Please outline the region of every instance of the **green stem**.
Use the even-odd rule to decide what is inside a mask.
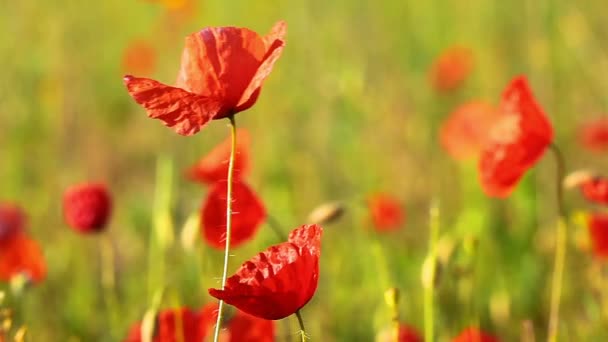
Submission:
[[[300,328],[300,338],[301,342],[305,342],[307,338],[306,335],[305,331],[306,331],[304,323],[300,310],[298,310],[295,312]]]
[[[119,302],[116,296],[116,291],[115,286],[116,282],[114,252],[111,239],[107,232],[100,237],[99,245],[100,243],[101,269],[101,281],[103,289],[103,297],[105,302],[106,308],[111,326],[110,333],[119,326],[120,321],[118,308]]]
[[[272,231],[274,232],[277,237],[280,241],[287,241],[287,237],[283,231],[281,224],[280,224],[276,218],[269,214],[267,214],[267,222]]]
[[[424,318],[424,340],[428,342],[434,342],[434,297],[436,261],[436,247],[439,234],[439,209],[437,203],[433,203],[430,209],[430,220],[429,227],[430,231],[429,238],[429,253],[423,267],[423,282]]]
[[[230,245],[232,218],[232,192],[234,168],[234,162],[235,158],[237,141],[236,126],[234,115],[228,117],[230,122],[232,143],[228,169],[227,182],[226,216],[226,233],[225,248],[223,272],[221,285],[223,290],[224,289],[227,279]],[[218,313],[214,335],[214,342],[219,342],[219,335],[221,327],[222,313],[224,301],[220,299],[218,309]]]
[[[550,311],[548,327],[548,334],[547,341],[552,342],[557,342],[559,319],[559,312],[562,288],[562,281],[564,272],[567,243],[567,226],[565,220],[565,208],[564,203],[562,182],[565,174],[565,165],[563,156],[558,147],[552,144],[550,147],[556,160],[557,170],[557,192],[558,220],[556,230],[556,244],[554,258],[554,268],[551,286],[551,292]]]

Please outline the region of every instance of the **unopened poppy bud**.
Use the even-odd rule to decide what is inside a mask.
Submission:
[[[187,219],[181,231],[180,238],[181,244],[183,249],[189,252],[194,251],[196,240],[199,235],[199,221],[200,219],[198,213],[192,213]]]
[[[441,264],[429,256],[428,256],[423,263],[422,268],[421,276],[421,280],[423,288],[427,289],[437,285],[439,281],[441,272]]]
[[[14,338],[14,342],[24,342],[27,331],[27,327],[24,325],[23,324],[15,333]]]
[[[384,294],[387,305],[392,309],[396,308],[398,306],[399,298],[399,290],[396,288],[388,288],[390,289],[386,290]]]
[[[578,170],[571,173],[566,176],[563,181],[563,187],[566,189],[572,189],[578,187],[598,176],[595,172],[588,170],[582,170]]]
[[[66,222],[74,229],[82,233],[99,232],[105,228],[111,214],[112,206],[111,198],[105,185],[101,184],[84,183],[70,187],[64,194],[63,209]]]
[[[328,224],[333,223],[340,219],[344,213],[345,209],[342,203],[335,201],[337,202],[330,202],[322,204],[313,209],[311,213],[308,215],[307,222],[311,224],[315,224],[324,225]]]

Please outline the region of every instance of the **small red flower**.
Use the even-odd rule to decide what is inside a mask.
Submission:
[[[500,340],[496,337],[486,333],[474,327],[469,327],[464,330],[456,337],[451,342],[499,342]]]
[[[405,214],[398,200],[387,194],[378,193],[372,195],[367,198],[368,207],[370,211],[371,219],[373,224],[378,231],[388,231],[397,229],[405,222]]]
[[[604,152],[608,151],[608,118],[602,118],[596,120],[590,121],[586,123],[579,128],[579,140],[583,147],[591,151],[598,152]]]
[[[506,197],[513,191],[518,182],[522,178],[526,171],[535,165],[551,142],[553,138],[553,129],[541,107],[536,102],[530,89],[526,78],[522,76],[514,79],[504,92],[499,114],[500,118],[491,129],[490,135],[481,154],[479,162],[480,179],[483,189],[487,195],[494,197]]]
[[[473,66],[472,53],[468,48],[458,46],[454,46],[445,50],[435,61],[432,66],[429,74],[431,83],[436,90],[440,92],[446,92],[454,90],[462,85],[471,72]]]
[[[423,339],[415,328],[405,324],[400,324],[399,331],[398,342],[423,342]],[[391,327],[381,332],[377,338],[377,342],[392,342],[394,341],[393,337],[393,333]]]
[[[237,247],[252,238],[266,218],[266,212],[262,202],[249,186],[238,180],[233,182],[232,193],[232,202],[231,247]],[[219,249],[225,249],[226,225],[226,211],[227,185],[223,182],[219,182],[214,184],[203,203],[201,211],[201,227],[203,236],[210,246]]]
[[[32,282],[37,283],[43,280],[46,276],[46,266],[42,252],[37,242],[28,237],[24,232],[17,232],[9,237],[0,241],[0,281],[8,281],[14,276],[21,274],[25,275]]]
[[[583,195],[588,201],[604,205],[608,205],[608,178],[597,176],[599,177],[592,177],[585,181],[580,184],[580,188]]]
[[[281,20],[273,28],[269,34],[263,37],[246,28],[226,27],[218,27],[206,28],[187,37],[175,88],[154,80],[127,75],[123,78],[129,94],[147,110],[149,117],[162,120],[167,126],[172,127],[181,135],[191,135],[196,133],[210,120],[225,118],[250,108],[256,101],[259,95],[263,81],[268,77],[285,44],[286,24]]]
[[[455,159],[462,160],[477,157],[480,153],[483,145],[487,138],[489,128],[496,118],[495,109],[491,105],[481,101],[471,101],[460,106],[445,120],[441,128],[440,135],[441,144],[448,153]]]
[[[224,289],[209,289],[209,293],[214,297],[234,306],[247,313],[263,319],[276,320],[284,318],[294,313],[308,303],[316,291],[319,275],[319,263],[322,228],[316,225],[304,225],[291,232],[287,242],[272,246],[243,264],[234,275],[229,278]]]
[[[149,74],[153,73],[156,65],[156,52],[153,46],[148,42],[144,40],[134,40],[128,44],[123,53],[122,67],[124,72],[138,74]]]
[[[27,219],[24,213],[21,208],[16,205],[9,203],[0,203],[0,242],[10,238],[14,235],[23,231],[26,225]]]
[[[92,183],[83,183],[68,188],[64,194],[63,205],[64,216],[67,223],[76,230],[82,233],[88,233],[101,231],[105,228],[111,214],[112,208],[112,203],[110,195],[105,185]]]
[[[188,178],[195,181],[207,184],[212,184],[219,181],[226,181],[227,178],[232,139],[229,137],[213,149],[204,157],[186,172]],[[247,130],[243,129],[237,129],[237,142],[236,153],[234,161],[234,175],[235,179],[241,179],[249,170],[249,154],[250,136]]]
[[[594,255],[599,259],[608,260],[608,214],[604,213],[594,213],[588,216],[588,226],[589,234],[591,239],[593,250]]]

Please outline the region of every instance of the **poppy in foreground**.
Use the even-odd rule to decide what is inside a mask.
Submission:
[[[398,200],[390,195],[381,193],[377,193],[369,196],[367,202],[372,222],[377,231],[388,231],[397,229],[405,222],[405,214]]]
[[[322,228],[316,225],[304,225],[291,232],[287,242],[272,246],[252,258],[241,266],[234,275],[229,278],[224,289],[209,289],[209,293],[214,297],[236,307],[240,310],[263,319],[276,320],[284,318],[295,313],[305,305],[313,296],[317,288],[319,276],[319,262],[321,242]]]
[[[456,337],[451,342],[499,342],[500,340],[496,337],[486,333],[474,327],[469,327],[464,330]]]
[[[81,233],[90,233],[102,231],[106,226],[112,211],[112,200],[105,184],[91,183],[83,183],[68,188],[64,194],[63,203],[63,210],[65,219],[68,224],[77,231]]]
[[[553,138],[553,130],[543,110],[536,102],[525,77],[521,76],[514,79],[505,90],[499,112],[497,122],[492,126],[489,137],[480,156],[479,165],[480,179],[483,190],[488,196],[497,197],[507,197],[513,190],[528,169],[532,168],[543,155]]]
[[[595,152],[604,152],[608,151],[608,118],[599,119],[587,122],[579,128],[579,140],[582,146],[588,150]]]
[[[10,203],[0,203],[0,242],[6,240],[23,231],[25,227],[26,223],[26,218],[25,214],[22,209],[18,206],[14,204]]]
[[[416,329],[408,325],[404,324],[400,324],[399,329],[398,342],[423,342],[423,339],[419,333]],[[376,342],[394,342],[391,328],[383,330],[380,334],[378,334],[376,338]]]
[[[266,218],[266,212],[262,202],[249,186],[240,181],[234,181],[232,189],[232,222],[230,246],[237,247],[252,238]],[[219,182],[214,184],[204,201],[201,211],[201,227],[203,236],[206,242],[211,246],[220,250],[225,248],[226,228],[226,213],[227,187],[225,182]]]
[[[440,92],[446,92],[454,90],[461,86],[466,80],[470,73],[473,66],[472,57],[472,52],[467,48],[459,46],[455,46],[445,50],[435,61],[431,68],[429,76],[431,83],[436,90]]]
[[[151,79],[128,75],[124,77],[124,82],[130,95],[147,110],[149,117],[162,120],[166,126],[173,127],[176,132],[182,135],[193,135],[210,120],[226,118],[251,107],[257,100],[264,80],[268,77],[275,63],[281,54],[285,44],[286,24],[280,20],[274,26],[269,34],[263,37],[246,28],[228,27],[211,27],[192,34],[187,37],[175,86],[170,86]]]
[[[487,139],[488,131],[496,117],[495,110],[492,105],[481,101],[471,101],[460,106],[454,111],[449,116],[442,125],[440,133],[440,141],[442,146],[454,159],[461,160],[478,157],[485,141]]]
[[[186,172],[187,177],[191,180],[207,184],[212,184],[219,181],[226,181],[227,178],[232,139],[229,137],[213,149]],[[245,129],[237,129],[237,141],[236,152],[234,162],[234,179],[241,179],[249,170],[249,153],[250,137],[249,132]]]
[[[20,274],[25,276],[27,280],[37,283],[43,280],[46,276],[46,265],[42,251],[38,243],[26,235],[25,232],[17,232],[10,237],[0,241],[0,281],[10,281],[11,278]]]
[[[608,214],[604,213],[594,213],[589,215],[587,225],[588,223],[588,228],[593,250],[593,254],[599,259],[608,260]]]

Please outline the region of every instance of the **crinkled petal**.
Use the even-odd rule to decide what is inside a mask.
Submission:
[[[194,94],[179,88],[171,87],[151,79],[129,76],[125,76],[124,81],[127,88],[131,96],[147,110],[149,117],[162,120],[166,126],[171,127],[178,133],[182,135],[192,135],[196,133],[212,118],[218,113],[221,108],[220,102],[213,98]]]

